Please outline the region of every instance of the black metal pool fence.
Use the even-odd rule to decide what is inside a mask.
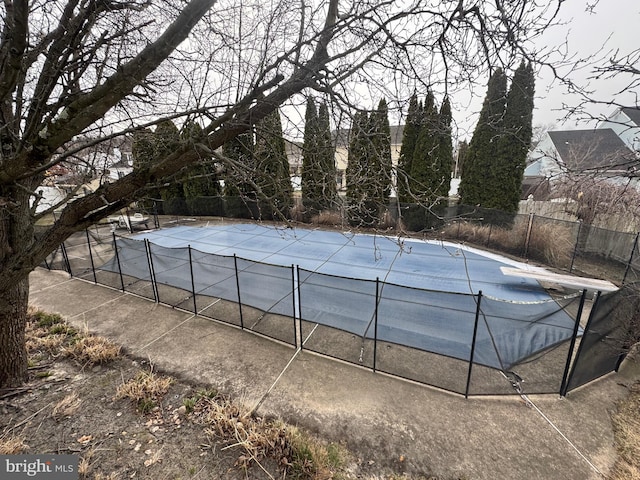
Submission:
[[[617,313],[624,299],[636,301],[633,296],[622,297],[621,292],[595,293],[588,316],[583,314],[588,299],[586,291],[553,299],[534,314],[530,304],[504,301],[485,296],[418,289],[383,282],[325,275],[292,266],[270,265],[233,256],[220,256],[187,248],[168,248],[103,232],[97,229],[75,234],[45,261],[46,268],[65,270],[71,275],[241,328],[284,343],[371,369],[464,395],[557,393],[561,395],[617,369],[627,352],[628,323],[625,316]],[[557,322],[558,315],[570,318],[570,324]],[[582,329],[579,322],[586,316],[586,323]]]

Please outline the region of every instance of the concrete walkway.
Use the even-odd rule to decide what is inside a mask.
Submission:
[[[76,326],[86,327],[93,333],[105,336],[120,344],[132,355],[146,357],[164,371],[198,382],[212,385],[253,409],[260,415],[280,417],[319,433],[332,441],[343,441],[356,452],[375,478],[375,472],[386,466],[446,478],[534,480],[539,479],[598,479],[609,470],[615,457],[610,417],[617,401],[625,396],[629,384],[635,379],[618,374],[608,376],[561,399],[555,395],[531,396],[532,407],[518,397],[473,397],[469,399],[366,370],[288,347],[253,334],[154,303],[148,300],[70,277],[64,272],[37,269],[31,276],[30,303],[38,308],[59,313]]]

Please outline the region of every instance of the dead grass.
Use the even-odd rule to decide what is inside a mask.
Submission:
[[[348,456],[346,449],[336,444],[326,444],[288,424],[278,420],[269,421],[252,415],[246,410],[221,396],[217,395],[213,397],[201,396],[192,406],[190,415],[194,421],[205,425],[205,432],[219,441],[228,444],[221,449],[241,449],[236,465],[246,469],[254,465],[261,467],[266,458],[276,462],[287,478],[305,478],[319,480],[334,479]]]
[[[120,347],[104,337],[93,336],[87,332],[80,333],[77,329],[66,322],[60,315],[47,313],[30,308],[28,312],[29,318],[26,330],[26,346],[31,358],[36,358],[45,353],[51,356],[56,357],[60,355],[71,358],[85,365],[104,364],[117,358],[120,353]]]
[[[64,335],[49,335],[48,333],[40,334],[36,332],[27,330],[27,334],[26,347],[28,352],[33,355],[37,352],[45,352],[52,355],[58,354],[66,338]]]
[[[113,360],[119,356],[121,347],[103,337],[87,335],[74,342],[63,349],[65,355],[73,358],[81,363],[89,365],[103,364]]]
[[[141,371],[133,378],[125,382],[117,388],[115,399],[129,399],[136,403],[138,410],[143,414],[148,413],[156,407],[158,403],[167,392],[173,381],[170,377],[166,377],[155,373],[151,367],[148,371]]]
[[[533,259],[537,260],[552,266],[563,267],[567,267],[570,263],[574,245],[573,232],[566,226],[549,223],[534,223],[530,238],[528,256]]]
[[[464,222],[447,225],[443,231],[444,238],[450,238],[480,246],[488,246],[517,255],[524,254],[525,244],[528,227],[528,219],[518,219],[511,228],[507,228]],[[563,225],[548,224],[534,224],[531,232],[526,256],[552,266],[566,266],[570,262],[573,246],[571,230]]]
[[[311,218],[311,223],[315,225],[325,225],[332,226],[341,225],[342,221],[342,218],[339,212],[327,210],[325,210],[316,215]]]
[[[27,446],[23,437],[17,436],[13,436],[9,435],[0,437],[0,455],[15,455],[23,453],[28,450],[28,446]]]
[[[609,476],[609,480],[640,480],[640,384],[635,384],[632,388],[629,396],[618,405],[618,409],[612,416],[613,425],[616,449],[618,454],[618,458]]]
[[[69,417],[75,414],[79,409],[82,402],[78,396],[76,392],[72,392],[72,393],[66,396],[61,400],[57,402],[53,409],[52,414],[55,417]]]

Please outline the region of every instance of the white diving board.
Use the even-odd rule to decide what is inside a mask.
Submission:
[[[505,276],[517,276],[535,279],[539,281],[553,283],[570,288],[581,289],[586,289],[592,291],[612,292],[618,290],[617,286],[611,282],[604,280],[559,274],[540,270],[530,270],[504,266],[499,268]]]

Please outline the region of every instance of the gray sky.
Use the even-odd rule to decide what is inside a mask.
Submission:
[[[600,101],[617,101],[628,106],[640,105],[640,99],[636,99],[638,91],[615,95],[619,91],[623,89],[630,78],[602,79],[598,81],[592,79],[594,64],[583,64],[577,69],[562,65],[564,59],[571,58],[575,61],[592,57],[596,65],[602,65],[615,49],[628,53],[640,48],[640,43],[636,40],[640,18],[640,0],[566,0],[561,9],[558,21],[561,25],[550,28],[536,44],[537,49],[553,50],[555,46],[563,52],[553,54],[548,60],[559,70],[559,74],[569,76],[575,84],[593,91],[593,97]],[[549,68],[539,67],[535,85],[536,93],[533,125],[553,125],[555,129],[584,129],[593,127],[598,123],[592,119],[588,122],[583,115],[574,115],[563,121],[570,108],[578,105],[581,99],[579,95],[569,93],[566,86],[555,80]],[[478,86],[474,87],[474,97],[470,100],[460,93],[456,96],[458,110],[453,112],[457,127],[456,131],[459,140],[470,140],[486,93],[487,78],[477,80]],[[589,117],[600,117],[608,115],[615,111],[616,106],[591,104],[585,109]],[[591,12],[587,11],[588,5],[594,5]]]
[[[629,82],[629,77],[597,80],[590,79],[595,65],[602,65],[616,49],[627,54],[640,49],[640,41],[636,40],[640,18],[640,0],[564,0],[557,22],[561,24],[550,28],[536,43],[536,49],[552,50],[559,49],[563,52],[553,54],[547,59],[559,70],[559,74],[569,76],[575,84],[593,91],[593,97],[602,102],[616,101],[629,106],[640,105],[640,91],[614,95]],[[568,93],[567,87],[554,79],[550,68],[539,67],[537,74],[533,125],[552,125],[556,129],[568,129],[591,128],[595,126],[595,121],[585,121],[584,115],[576,115],[563,122],[569,108],[579,106],[580,96]],[[486,92],[487,78],[478,78],[466,89],[453,94],[454,141],[471,138]],[[301,137],[304,114],[304,104],[296,111],[285,109],[284,117],[289,117],[288,137],[294,138]],[[585,109],[591,117],[600,117],[612,114],[616,106],[591,104]],[[570,57],[574,62],[592,57],[592,64],[581,64],[578,69],[562,64]],[[391,124],[397,123],[398,119],[390,116]]]
[[[609,58],[612,51],[618,49],[625,53],[630,53],[635,49],[640,49],[640,43],[637,39],[640,22],[640,2],[636,0],[567,0],[560,13],[560,18],[568,24],[563,27],[556,27],[545,33],[543,45],[561,45],[566,37],[569,55],[575,55],[576,60],[594,55],[601,60]],[[588,128],[594,124],[586,124],[577,117],[563,124],[558,120],[565,116],[567,110],[559,111],[565,103],[570,107],[577,105],[581,99],[576,95],[570,95],[564,86],[552,81],[552,75],[548,70],[542,69],[536,82],[536,96],[534,116],[534,124],[543,124],[556,123],[558,127],[566,129]],[[578,70],[563,69],[563,73],[569,73],[574,82],[588,86],[598,100],[609,101],[614,100],[632,107],[638,103],[636,96],[639,92],[615,95],[625,87],[630,77],[612,79],[588,80],[592,73],[592,67],[588,66]],[[609,105],[590,105],[587,111],[594,116],[610,114],[616,107]],[[595,3],[592,14],[586,10],[586,5]]]

